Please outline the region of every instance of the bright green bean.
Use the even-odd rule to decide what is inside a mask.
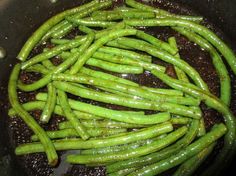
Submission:
[[[51,117],[55,107],[56,103],[56,90],[54,86],[53,87],[52,83],[50,83],[47,85],[48,91],[48,95],[49,95],[44,107],[43,111],[40,117],[40,121],[44,123],[48,123]]]
[[[93,66],[104,69],[105,70],[106,70],[117,73],[136,74],[142,74],[144,70],[143,71],[143,67],[137,66],[125,65],[117,64],[110,62],[105,61],[93,58],[89,58],[86,62],[87,65]]]
[[[66,17],[66,18],[68,21],[73,23],[77,25],[82,25],[90,27],[100,27],[105,28],[110,27],[116,24],[116,22],[105,21],[101,21],[88,19],[80,19],[76,18],[78,19],[71,17]]]
[[[87,141],[82,141],[78,139],[74,139],[58,140],[53,142],[54,146],[55,146],[56,150],[73,150],[82,149],[95,148],[112,146],[131,143],[136,141],[138,140],[142,140],[152,138],[165,133],[172,131],[173,129],[172,125],[169,123],[165,123],[161,124],[146,128],[142,130],[131,132],[129,132],[129,134],[115,137],[107,138],[100,138],[85,140]],[[16,155],[31,154],[29,153],[43,152],[44,150],[43,145],[40,143],[30,143],[28,144],[23,144],[17,147],[16,150]]]
[[[82,124],[86,127],[93,128],[91,127],[108,128],[137,128],[144,127],[147,125],[132,124],[119,122],[108,120],[80,120]],[[72,125],[67,121],[59,123],[59,129],[60,129],[72,128]]]
[[[55,166],[56,165],[58,161],[58,157],[55,149],[52,142],[51,141],[48,137],[44,130],[43,130],[30,114],[29,115],[20,104],[18,100],[17,91],[17,87],[16,85],[20,71],[20,64],[16,64],[13,69],[12,73],[11,73],[9,82],[8,86],[8,90],[9,100],[11,105],[16,112],[23,120],[29,127],[29,128],[33,130],[33,131],[39,138],[43,148],[47,155],[48,161],[48,162],[50,165]]]
[[[40,73],[44,75],[48,74],[49,72],[49,70],[41,64],[36,64],[32,66],[27,68],[26,71],[29,72],[33,72]]]
[[[108,136],[125,132],[128,130],[123,128],[113,129],[105,128],[101,128],[95,127],[97,128],[87,128],[87,131],[86,131],[91,137]],[[46,132],[50,139],[65,138],[80,137],[77,132],[73,129],[61,129],[63,130],[53,131],[46,131]],[[33,135],[32,137],[31,135],[31,139],[34,143],[35,142],[39,140],[37,135]]]
[[[79,28],[79,30],[85,33],[86,34],[88,34],[96,32],[95,30],[89,28],[89,27],[82,25],[80,25]]]

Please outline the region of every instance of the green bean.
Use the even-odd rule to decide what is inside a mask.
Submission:
[[[143,99],[137,96],[131,95],[126,93],[111,89],[97,86],[95,87],[99,88],[101,90],[102,90],[108,93],[112,93],[113,94],[122,96],[131,98],[136,99]]]
[[[49,60],[44,60],[43,62],[42,60],[42,65],[46,67],[47,69],[51,70],[55,68],[55,65]]]
[[[142,44],[144,43],[139,42],[140,40],[125,38],[127,39],[119,39],[118,42],[127,46],[130,46],[142,51],[144,51],[162,60],[172,64],[177,67],[181,69],[190,76],[195,83],[204,90],[208,90],[208,86],[207,85],[202,79],[197,71],[186,62],[184,60],[176,59],[175,57],[164,51],[162,51],[154,47],[152,47],[148,45]]]
[[[85,39],[86,41],[80,46],[79,50],[75,53],[68,59],[58,66],[48,74],[39,80],[31,84],[24,84],[21,82],[18,83],[18,88],[24,91],[33,91],[45,86],[47,84],[51,81],[51,77],[53,73],[59,73],[64,71],[68,69],[71,65],[77,61],[79,56],[84,52],[91,43],[93,39],[93,37],[92,35],[88,35]]]
[[[80,123],[79,119],[75,117],[75,115],[72,111],[70,106],[68,102],[68,99],[66,93],[60,90],[58,90],[58,95],[61,106],[65,115],[65,116],[71,124],[72,126],[79,135],[83,140],[87,140],[90,137],[86,130],[86,128]],[[48,95],[49,97],[49,94]]]
[[[159,94],[167,95],[172,96],[183,96],[183,92],[177,90],[171,89],[154,88],[142,86],[140,87],[150,92],[156,93]]]
[[[185,134],[187,130],[187,127],[182,127],[169,134],[163,139],[157,140],[150,144],[145,145],[137,148],[135,149],[129,149],[124,151],[120,151],[115,153],[102,154],[88,155],[68,155],[66,160],[70,163],[77,164],[88,164],[113,162],[123,160],[130,159],[130,158],[142,156],[156,151],[160,150],[169,145],[177,140]]]
[[[17,93],[17,87],[16,85],[20,71],[20,64],[16,64],[13,69],[12,73],[11,73],[8,86],[8,90],[9,100],[12,107],[16,112],[23,120],[29,127],[29,128],[33,130],[33,131],[39,138],[43,148],[47,155],[48,161],[50,165],[54,166],[56,165],[58,161],[58,157],[54,147],[51,141],[48,137],[44,130],[42,129],[34,119],[33,117],[28,114],[20,104],[18,100]]]
[[[54,110],[56,103],[56,90],[54,86],[53,87],[52,83],[49,83],[47,86],[48,91],[48,95],[49,95],[44,107],[43,111],[40,117],[40,121],[44,123],[48,123]]]
[[[66,15],[67,16],[73,14],[78,13],[86,9],[96,5],[97,4],[102,3],[98,0],[95,0],[90,3],[71,9],[67,10],[56,15],[52,17],[39,27],[33,34],[26,42],[20,52],[17,57],[19,60],[24,61],[26,60],[31,51],[34,47],[48,31],[50,29],[64,19]]]
[[[204,149],[196,155],[186,161],[182,164],[181,165],[178,169],[174,174],[173,176],[191,176],[197,169],[205,160],[213,150],[215,143],[213,143],[208,147]]]
[[[169,123],[164,123],[162,124],[161,124],[146,128],[142,130],[131,132],[129,132],[129,134],[115,137],[90,139],[85,141],[81,141],[80,139],[74,139],[58,140],[53,142],[54,146],[55,146],[56,150],[73,150],[82,149],[95,148],[112,146],[117,145],[126,144],[134,142],[138,140],[142,140],[152,138],[159,135],[172,131],[173,129],[172,125]],[[30,143],[28,144],[23,144],[17,147],[16,150],[16,155],[31,154],[29,153],[43,152],[44,150],[43,145],[40,143]]]
[[[110,27],[116,24],[116,22],[101,21],[88,19],[81,19],[70,17],[69,16],[65,18],[67,19],[65,20],[69,20],[68,21],[73,23],[77,25],[82,25],[90,27],[100,27],[105,28]]]
[[[83,53],[76,63],[71,68],[70,73],[73,74],[77,73],[88,59],[93,55],[96,50],[109,41],[114,40],[116,38],[129,35],[134,35],[136,34],[136,30],[132,29],[119,29],[115,31],[113,31],[109,33],[103,37],[94,42],[87,50],[87,52]]]
[[[117,40],[113,40],[108,42],[107,41],[106,46],[117,48],[120,49],[133,50],[133,48],[129,47],[123,45],[118,43]]]
[[[146,124],[161,123],[165,121],[168,121],[170,117],[170,115],[168,112],[155,114],[151,115],[147,115],[135,114],[129,113],[122,111],[113,110],[97,106],[92,105],[90,104],[84,103],[70,99],[69,98],[69,103],[72,109],[88,113],[101,117],[108,119],[110,119],[121,122],[125,122],[135,124]],[[42,93],[39,95],[42,96],[47,95]],[[46,98],[46,97],[47,96],[43,97]]]
[[[91,16],[93,20],[100,20],[109,21],[116,20],[120,20],[124,18],[138,18],[142,19],[151,18],[155,18],[155,14],[154,12],[136,11],[132,10],[122,11],[114,10],[112,11],[97,11],[93,12]]]
[[[41,93],[40,93],[36,96],[36,100],[37,99],[42,101],[36,101],[28,102],[24,104],[22,104],[22,107],[27,111],[39,110],[43,110],[45,105],[45,102],[47,98],[48,97],[44,96],[46,94],[41,95]],[[102,118],[88,113],[86,113],[79,111],[73,110],[74,113],[78,119],[100,119]],[[61,106],[57,105],[56,104],[54,111],[54,113],[60,115],[60,116],[64,116],[63,109],[62,111]],[[18,115],[17,114],[14,109],[10,109],[8,113],[9,116],[12,117],[16,115]]]
[[[136,167],[140,168],[140,167],[160,161],[169,157],[175,154],[180,151],[183,147],[185,147],[191,143],[193,141],[197,134],[199,125],[199,121],[197,120],[193,120],[188,130],[188,131],[183,138],[178,141],[174,144],[160,151],[152,153],[146,156],[135,158],[124,161],[117,162],[107,166],[106,169],[108,173],[116,172],[116,171],[127,168],[131,168]]]
[[[235,147],[234,147],[236,143],[235,141],[236,137],[236,123],[234,115],[231,112],[227,106],[216,97],[213,95],[200,89],[193,85],[189,83],[184,83],[174,79],[160,72],[153,71],[152,73],[157,77],[163,81],[165,83],[171,87],[182,91],[194,97],[197,97],[203,101],[208,106],[214,109],[215,109],[223,115],[228,131],[224,138],[224,146],[221,152],[218,154],[215,166],[225,165],[222,163],[227,163],[235,152]]]
[[[94,33],[96,31],[94,30],[89,28],[89,27],[82,25],[80,25],[79,28],[79,30],[85,33],[86,34]]]
[[[26,69],[28,67],[40,62],[51,58],[59,54],[63,51],[76,47],[77,47],[83,43],[84,43],[86,38],[82,38],[81,40],[80,38],[78,39],[72,40],[68,43],[57,46],[52,49],[51,49],[48,51],[40,54],[36,56],[25,62],[23,62],[21,67],[22,69]]]
[[[131,58],[137,60],[141,60],[145,62],[152,62],[152,60],[150,56],[137,53],[132,51],[121,49],[110,47],[102,47],[98,49],[98,51],[103,52],[109,54],[117,55],[118,56]]]
[[[117,73],[138,74],[142,74],[144,70],[143,71],[143,67],[137,66],[125,65],[117,64],[101,60],[93,58],[89,58],[86,63],[88,65],[93,66],[104,69],[105,70],[106,70]]]
[[[108,128],[137,128],[144,127],[147,125],[132,124],[119,122],[108,120],[81,120],[81,123],[86,127],[93,128],[91,127]],[[71,122],[70,124],[68,121],[63,122],[59,123],[59,129],[63,129],[72,128]]]
[[[120,83],[134,86],[138,86],[138,84],[128,80],[121,78],[118,77],[110,74],[99,71],[94,70],[83,67],[82,67],[80,71],[80,73],[86,74],[93,77],[98,78],[102,78],[107,80],[111,80],[115,82],[119,82]]]
[[[188,146],[177,154],[170,157],[166,159],[156,163],[148,166],[133,173],[134,174],[129,174],[129,176],[136,175],[134,176],[156,175],[165,171],[178,165],[195,155],[200,152],[207,147],[213,143],[218,139],[225,134],[227,130],[224,124],[220,124],[216,126],[212,129],[212,130],[202,137]]]
[[[201,22],[203,19],[204,18],[196,16],[192,16],[186,15],[188,16],[180,15],[173,14],[167,11],[157,8],[153,7],[140,3],[137,2],[133,0],[125,0],[126,4],[132,7],[140,10],[147,11],[155,12],[158,18],[170,17],[175,18],[175,20],[181,19],[193,21],[197,22]]]
[[[125,132],[127,131],[127,129],[121,128],[116,129],[102,128],[97,128],[96,126],[96,129],[92,128],[87,128],[87,133],[92,137],[104,136],[108,136]],[[64,138],[79,137],[80,137],[77,132],[73,129],[61,129],[63,130],[53,131],[46,131],[46,132],[50,139]],[[39,140],[37,135],[33,135],[32,137],[31,135],[31,139],[34,143],[35,142]]]
[[[183,27],[195,32],[196,33],[197,33],[206,39],[215,47],[219,50],[224,57],[231,68],[233,71],[235,75],[236,73],[236,58],[233,51],[215,34],[207,28],[201,25],[185,20],[177,19],[179,20],[174,19],[170,19],[168,18],[169,19],[165,19],[147,20],[149,19],[143,20],[125,20],[125,23],[132,26],[160,26]]]
[[[27,72],[33,72],[40,73],[44,75],[48,74],[49,72],[49,70],[41,64],[36,64],[32,66],[31,66],[26,69]]]
[[[165,67],[150,63],[139,60],[140,61],[132,59],[126,57],[116,56],[109,54],[101,52],[95,52],[93,56],[94,58],[103,60],[120,64],[127,64],[127,66],[131,65],[132,66],[137,66],[142,67],[147,70],[157,69],[159,71],[165,72]],[[89,60],[90,61],[91,57]]]
[[[68,22],[64,20],[62,21],[61,22],[57,24],[53,27],[42,37],[41,42],[43,42],[47,40],[47,39],[51,37],[51,36],[55,31],[60,30],[65,27],[63,26],[68,23]]]
[[[61,39],[53,38],[49,41],[51,41],[51,43],[59,45],[68,43],[71,41],[68,39]]]
[[[98,3],[93,6],[92,6],[89,8],[87,8],[82,11],[81,12],[71,16],[72,17],[76,19],[78,19],[88,16],[91,12],[104,8],[109,7],[112,3],[112,1],[110,0],[106,1],[103,2],[99,1]],[[67,21],[67,23],[63,25],[60,29],[57,30],[52,33],[52,37],[55,38],[61,38],[67,34],[73,29],[74,25]],[[69,15],[68,15],[65,17],[69,17]]]
[[[166,102],[178,104],[189,105],[199,105],[200,101],[196,99],[184,97],[176,96],[171,96],[153,93],[143,89],[142,88],[124,84],[106,80],[101,78],[100,79],[96,78],[95,78],[81,74],[74,75],[62,74],[53,75],[53,80],[56,81],[65,81],[81,83],[86,84],[108,88],[111,88],[115,90],[134,95],[140,97],[145,98],[149,100],[153,100],[155,102],[160,102],[164,103]],[[61,83],[62,86],[65,83]]]
[[[113,146],[101,148],[93,149],[82,150],[81,153],[81,154],[85,155],[83,154],[97,154],[110,153],[114,153],[120,151],[122,151],[130,149],[135,149],[139,147],[147,144],[151,144],[155,141],[159,139],[162,139],[166,137],[167,135],[168,134],[165,134],[161,135],[157,137],[150,139],[138,141],[134,143],[122,145],[117,146]]]
[[[172,28],[177,31],[181,34],[185,36],[191,41],[195,42],[197,44],[201,47],[209,52],[212,58],[213,64],[217,72],[218,76],[220,80],[220,99],[227,105],[229,105],[231,100],[231,83],[230,79],[229,74],[225,65],[221,57],[212,45],[206,40],[200,36],[190,31],[175,27],[176,28]]]
[[[177,50],[179,49],[175,48],[167,43],[162,41],[162,40],[157,39],[157,38],[142,31],[138,31],[136,35],[137,37],[149,42],[150,43],[158,48],[160,48],[168,52],[173,55],[174,55],[179,51]]]
[[[189,123],[190,121],[190,119],[189,118],[181,117],[173,117],[175,118],[171,118],[171,120],[170,120],[172,124],[179,124],[177,125],[181,124],[185,125]]]

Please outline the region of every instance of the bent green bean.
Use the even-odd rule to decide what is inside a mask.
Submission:
[[[44,130],[43,130],[30,114],[28,114],[20,104],[18,100],[17,91],[17,86],[16,86],[18,78],[20,71],[20,64],[16,64],[13,69],[12,73],[11,73],[9,82],[8,86],[9,100],[11,104],[11,105],[16,112],[23,120],[29,127],[29,128],[33,130],[33,132],[39,137],[41,144],[42,142],[42,147],[46,153],[47,154],[48,162],[50,165],[54,166],[56,165],[58,161],[58,157],[56,151],[52,142],[48,137]]]

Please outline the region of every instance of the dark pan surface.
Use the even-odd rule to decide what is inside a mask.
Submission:
[[[51,174],[56,175],[84,176],[85,175],[104,175],[104,168],[100,167],[94,168],[88,168],[78,165],[69,165],[62,161],[66,153],[60,152],[62,163],[56,168],[50,168],[47,164],[45,154],[34,154],[15,158],[13,154],[14,146],[21,143],[29,142],[29,138],[32,133],[20,119],[15,118],[9,120],[6,114],[6,110],[8,107],[6,86],[11,66],[11,64],[15,63],[15,57],[25,40],[29,37],[30,33],[36,29],[43,21],[53,14],[68,8],[78,5],[84,2],[74,1],[61,1],[55,4],[52,4],[45,0],[39,2],[37,1],[31,1],[30,6],[28,0],[16,1],[14,5],[9,1],[4,1],[10,5],[5,5],[5,10],[0,1],[0,18],[8,21],[0,30],[0,46],[7,48],[8,53],[8,57],[0,63],[3,69],[1,71],[1,90],[0,92],[2,117],[0,120],[0,128],[2,132],[0,135],[0,156],[4,156],[2,164],[0,163],[0,176],[1,172],[7,175],[28,175],[47,176]],[[170,36],[175,36],[177,39],[181,56],[199,71],[203,78],[208,84],[210,89],[214,94],[218,95],[219,91],[219,81],[208,54],[197,46],[178,34],[168,28],[160,28],[156,27],[145,30],[148,32],[164,40],[165,40]],[[119,75],[135,81],[140,84],[155,87],[164,87],[166,86],[147,72],[138,76],[130,75]],[[170,3],[166,1],[156,1],[153,4],[177,13],[190,14],[195,14],[195,13],[182,5]],[[202,105],[204,112],[204,116],[207,127],[222,120],[218,113],[208,109]],[[205,21],[206,24],[213,29],[228,42],[236,36],[233,32],[236,28],[229,27],[224,29],[227,33],[227,38],[217,26],[210,25],[209,21]],[[232,74],[233,95],[232,108],[236,115],[236,80]],[[208,160],[203,165],[196,174],[199,175],[213,160],[219,150],[217,148]],[[56,117],[46,128],[54,129],[57,128],[57,123],[63,118]],[[29,100],[34,98],[34,94],[27,95],[23,94],[20,94],[22,102]],[[33,116],[38,117],[40,111],[34,111]],[[26,4],[24,10],[19,8],[23,2]],[[119,109],[124,107],[112,106],[112,108]],[[35,76],[22,74],[22,78],[26,76]],[[1,169],[1,165],[8,166],[3,169]],[[45,11],[45,9],[50,9],[50,11]],[[12,13],[12,18],[8,15]],[[0,21],[0,25],[2,25],[3,21]],[[228,15],[226,19],[230,18]],[[26,79],[29,81],[32,79]],[[220,149],[220,143],[218,147]],[[168,173],[164,175],[169,175]]]

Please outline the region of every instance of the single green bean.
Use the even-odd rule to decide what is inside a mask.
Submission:
[[[80,123],[79,119],[75,117],[75,115],[72,111],[70,105],[69,105],[66,93],[60,90],[57,90],[60,103],[64,113],[65,113],[65,116],[71,124],[72,126],[75,130],[81,137],[83,140],[87,140],[90,137],[86,130],[86,128]],[[49,94],[48,95],[49,97]]]
[[[162,124],[161,124],[146,128],[142,130],[131,132],[130,131],[128,135],[123,135],[115,137],[90,139],[85,141],[82,141],[78,139],[74,139],[58,140],[53,142],[54,146],[55,146],[56,150],[72,150],[83,149],[94,148],[105,147],[124,144],[130,143],[134,142],[138,140],[142,140],[152,138],[165,133],[172,131],[173,129],[172,125],[169,123],[164,123]],[[41,152],[45,151],[42,144],[40,143],[30,143],[28,144],[23,144],[17,147],[16,150],[16,155],[30,154],[31,153]]]
[[[20,71],[20,64],[16,64],[13,69],[12,73],[11,73],[8,85],[8,90],[9,100],[12,107],[16,112],[23,120],[29,127],[29,128],[33,130],[33,131],[39,138],[43,148],[47,155],[48,161],[50,165],[54,166],[56,165],[58,161],[58,157],[56,151],[52,142],[48,137],[44,130],[43,130],[30,114],[29,115],[20,104],[18,100],[17,91],[17,86],[16,86],[18,78]]]
[[[136,170],[138,168],[126,168],[128,169],[124,169],[113,173],[109,173],[108,176],[125,176],[132,172]]]
[[[123,128],[113,129],[105,128],[101,128],[95,127],[97,128],[92,127],[94,128],[87,128],[87,131],[86,131],[91,137],[108,136],[125,132],[127,132],[127,129]],[[53,131],[46,131],[46,132],[50,139],[67,138],[76,137],[80,137],[77,132],[73,129],[61,129],[63,130]],[[31,135],[31,139],[34,143],[35,142],[39,140],[37,135],[33,135],[32,137]]]
[[[131,39],[126,38],[124,39],[118,39],[118,42],[127,46],[130,46],[142,51],[144,51],[158,58],[162,59],[162,60],[172,64],[177,67],[181,69],[190,76],[195,83],[204,90],[208,90],[208,86],[207,85],[202,79],[197,71],[186,62],[184,60],[176,59],[175,57],[164,51],[162,51],[154,47],[149,46],[151,45],[146,45],[138,41],[140,41],[141,40]]]
[[[170,114],[167,112],[150,115],[135,114],[129,113],[122,111],[113,110],[97,106],[85,103],[84,103],[70,99],[69,98],[69,103],[72,109],[84,112],[91,114],[108,119],[110,119],[121,122],[125,122],[135,124],[153,124],[153,122],[157,123],[161,123],[170,119]],[[44,94],[42,93],[37,96],[40,96],[45,100],[47,96],[46,95],[48,94]]]
[[[84,67],[82,67],[80,71],[80,73],[86,74],[93,77],[98,78],[102,78],[108,80],[110,80],[121,83],[134,86],[138,86],[138,84],[123,78],[118,77],[110,74],[99,71],[94,70]]]
[[[196,155],[189,159],[183,163],[181,165],[173,175],[174,176],[191,176],[197,169],[205,160],[213,150],[216,143],[213,143],[208,147],[204,149]]]
[[[174,142],[183,136],[187,131],[187,127],[184,126],[167,135],[164,139],[160,139],[153,142],[153,143],[142,146],[135,149],[130,149],[113,153],[104,154],[86,155],[68,155],[66,160],[70,163],[77,164],[88,164],[103,163],[112,162],[129,159],[135,157],[143,156],[156,151],[160,150]]]
[[[185,20],[177,19],[179,20],[169,18],[168,19],[164,19],[148,20],[149,19],[143,20],[125,20],[125,23],[132,26],[162,26],[181,27],[186,28],[197,33],[209,41],[213,46],[217,48],[224,57],[231,68],[233,71],[235,75],[236,73],[236,57],[233,51],[215,34],[212,31],[205,27],[201,25]]]
[[[81,83],[86,84],[108,88],[109,88],[136,96],[144,98],[148,100],[152,100],[155,102],[162,102],[162,103],[166,102],[178,104],[189,105],[199,105],[200,101],[196,99],[185,97],[175,96],[171,96],[153,93],[143,89],[142,88],[124,84],[106,80],[101,78],[100,79],[84,75],[84,74],[71,75],[65,74],[57,74],[53,76],[52,80],[57,81],[65,81]],[[63,84],[65,83],[60,83]]]
[[[49,95],[44,108],[42,113],[40,117],[40,121],[44,123],[48,123],[51,117],[55,107],[56,103],[56,90],[54,86],[53,87],[52,83],[49,83],[47,86],[48,91],[48,95]]]
[[[79,30],[85,33],[86,34],[88,34],[96,32],[96,31],[86,26],[82,25],[80,25],[79,28]]]
[[[100,27],[105,28],[110,27],[116,24],[116,22],[105,21],[101,21],[88,19],[80,19],[71,17],[67,16],[69,17],[66,17],[66,21],[67,20],[70,22],[75,24],[76,25],[82,25],[90,27]]]
[[[109,41],[113,40],[120,37],[130,35],[135,35],[137,31],[133,29],[118,29],[115,31],[113,31],[95,41],[87,50],[87,52],[84,52],[75,64],[71,68],[70,73],[73,74],[77,73],[86,62],[94,53],[99,48]]]
[[[160,151],[152,153],[146,156],[135,158],[123,161],[117,162],[107,166],[106,169],[108,173],[117,172],[115,171],[121,170],[126,168],[130,168],[137,167],[139,168],[162,160],[167,158],[179,152],[182,148],[187,146],[188,145],[193,141],[197,134],[199,125],[199,121],[197,120],[193,120],[188,130],[188,131],[183,138],[178,141],[174,144]]]
[[[97,120],[93,119],[95,120],[81,120],[81,123],[86,127],[90,128],[94,127],[105,128],[139,128],[144,127],[147,125],[132,124],[119,122],[108,120]],[[70,124],[68,121],[63,122],[59,123],[59,129],[63,129],[72,128],[71,122]]]
[[[32,66],[27,68],[26,71],[29,72],[33,72],[40,73],[44,75],[45,75],[49,73],[49,71],[46,67],[41,64],[36,64]]]
[[[199,88],[189,83],[184,83],[179,81],[159,72],[153,71],[152,73],[157,77],[163,81],[165,83],[171,87],[184,92],[194,97],[198,97],[200,99],[208,106],[214,109],[215,109],[222,114],[227,127],[228,131],[224,138],[224,146],[220,153],[218,154],[216,162],[214,165],[219,167],[230,161],[233,158],[231,158],[235,152],[235,148],[236,142],[235,143],[236,135],[236,123],[234,115],[233,115],[228,107],[216,97],[213,95],[209,93],[199,89]]]
[[[144,70],[143,71],[143,67],[137,66],[125,65],[117,64],[110,62],[105,61],[93,58],[89,58],[86,62],[87,65],[93,66],[104,69],[105,70],[117,73],[136,74],[142,74]]]
[[[156,13],[158,18],[170,17],[175,18],[176,18],[175,20],[181,19],[188,20],[196,22],[200,22],[204,19],[201,17],[196,16],[192,16],[186,15],[188,16],[183,15],[179,15],[173,14],[169,12],[158,8],[152,7],[148,5],[143,4],[135,1],[136,0],[126,0],[125,3],[130,6],[137,9],[145,11],[149,11],[154,12]]]
[[[130,176],[141,176],[149,175],[147,176],[156,175],[176,166],[180,164],[198,153],[213,143],[225,134],[227,130],[226,126],[224,124],[220,124],[216,126],[212,129],[212,130],[205,135],[188,146],[177,154],[170,157],[166,159],[156,163],[148,166],[142,169],[138,170],[131,174],[128,175]]]
[[[164,50],[173,55],[175,55],[178,51],[178,49],[163,41],[158,39],[157,38],[142,31],[138,31],[136,35],[137,37],[142,39],[150,43],[158,48],[160,48]]]
[[[64,11],[54,16],[49,19],[36,30],[31,37],[27,40],[17,57],[19,60],[24,61],[26,60],[29,55],[31,51],[35,46],[42,38],[48,31],[50,29],[64,19],[65,17],[66,16],[81,12],[83,10],[88,8],[88,9],[97,4],[102,3],[98,0],[95,0],[87,4],[77,7]],[[111,0],[110,3],[111,5]]]
[[[118,43],[117,40],[113,40],[108,42],[105,44],[105,45],[109,47],[112,47],[122,49],[131,50],[135,50],[133,48],[129,47],[123,45]]]
[[[145,62],[152,62],[152,60],[151,56],[146,55],[137,53],[136,52],[122,49],[120,49],[112,47],[102,47],[98,49],[98,51],[110,54],[116,55],[118,56],[131,58],[137,60],[141,60]]]
[[[174,118],[170,118],[172,119],[170,120],[172,124],[179,124],[177,125],[181,124],[184,125],[189,124],[191,120],[189,118],[183,117],[172,117]]]

